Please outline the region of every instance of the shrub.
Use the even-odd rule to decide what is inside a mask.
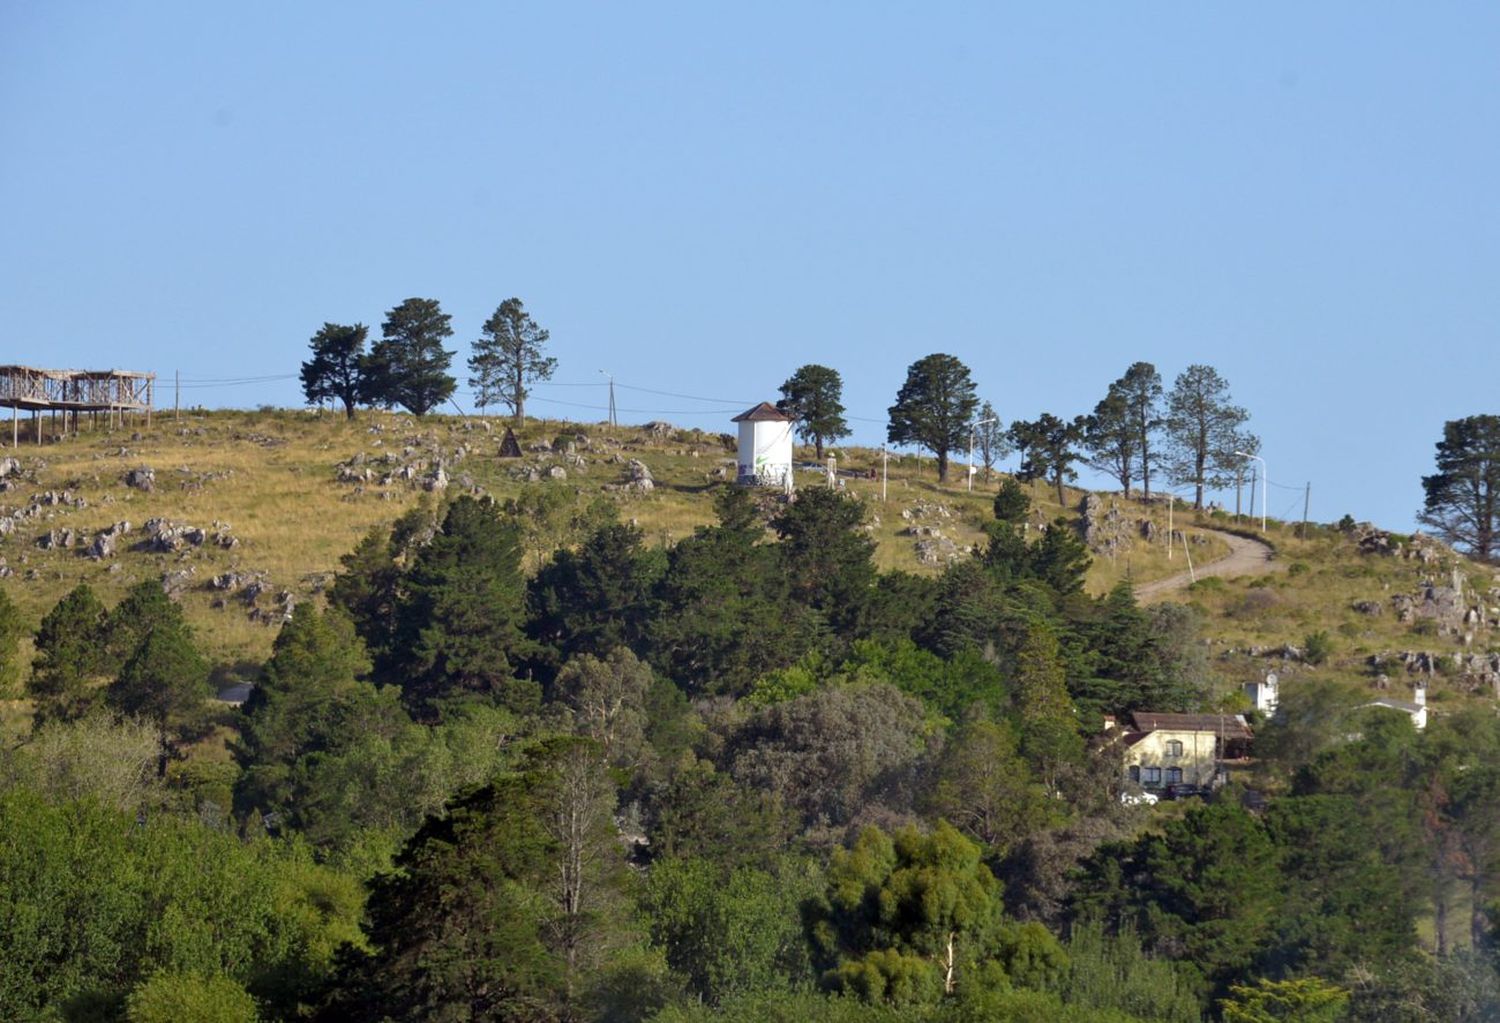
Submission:
[[[1332,651],[1332,642],[1327,631],[1319,630],[1308,634],[1304,640],[1304,656],[1306,661],[1314,665],[1320,665],[1326,662]]]
[[[238,983],[228,977],[173,973],[159,973],[138,987],[129,997],[126,1018],[129,1023],[178,1023],[187,1019],[204,1023],[254,1023],[259,1017],[254,1000]]]

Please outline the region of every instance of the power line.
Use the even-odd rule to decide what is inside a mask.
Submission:
[[[739,399],[727,399],[685,394],[660,390],[618,383],[615,385],[623,389],[658,395],[712,403],[742,407],[750,402]]]
[[[620,407],[615,411],[640,414],[663,415],[721,415],[733,410],[732,408],[722,409],[653,409]],[[576,402],[532,396],[532,401],[609,412],[609,406]]]
[[[180,382],[185,384],[202,385],[213,385],[267,382],[297,378],[298,374],[278,374],[274,375],[247,376],[228,378],[215,378],[185,379]]]

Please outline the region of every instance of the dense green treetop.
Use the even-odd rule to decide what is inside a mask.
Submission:
[[[796,434],[805,442],[810,440],[814,443],[817,460],[822,461],[825,442],[837,441],[851,432],[844,417],[845,408],[842,402],[842,378],[836,370],[816,364],[805,364],[780,386],[782,397],[777,403],[778,409],[796,417]]]
[[[1419,519],[1446,541],[1466,549],[1479,559],[1489,561],[1500,555],[1500,415],[1477,415],[1445,422],[1443,437],[1437,444],[1436,473],[1423,477],[1424,503]]]
[[[309,405],[318,405],[326,401],[337,400],[343,404],[347,419],[352,419],[357,405],[368,398],[365,348],[369,329],[363,324],[345,325],[326,323],[308,342],[313,356],[301,365],[300,375],[304,396]]]
[[[888,441],[893,444],[916,444],[932,452],[937,460],[940,481],[947,481],[949,454],[966,446],[978,404],[975,387],[967,367],[952,355],[934,353],[912,364],[889,412]]]
[[[389,311],[382,325],[383,336],[363,363],[364,397],[373,404],[389,407],[399,405],[418,417],[449,401],[456,388],[456,381],[448,372],[453,353],[443,348],[445,340],[452,336],[451,319],[434,299],[409,298]]]

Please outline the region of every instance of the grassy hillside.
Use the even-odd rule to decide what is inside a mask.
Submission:
[[[669,544],[713,519],[712,494],[734,470],[728,437],[692,431],[530,421],[520,435],[522,459],[500,459],[501,421],[365,413],[352,423],[336,415],[279,411],[200,413],[159,419],[149,432],[91,433],[15,452],[22,466],[0,503],[14,528],[0,539],[0,555],[11,572],[2,584],[33,622],[78,581],[90,582],[108,605],[139,579],[169,577],[210,656],[221,665],[249,667],[266,655],[287,602],[315,599],[347,551],[371,528],[416,505],[469,489],[527,503],[532,566],[556,543],[574,540],[592,502],[611,501],[655,543]],[[1434,617],[1421,606],[1424,583],[1450,584],[1455,565],[1466,578],[1463,608],[1483,603],[1485,621],[1500,598],[1495,575],[1432,545],[1396,554],[1362,553],[1351,534],[1319,529],[1304,541],[1274,522],[1269,534],[1287,571],[1254,578],[1203,581],[1173,597],[1201,607],[1217,665],[1227,684],[1259,676],[1271,663],[1296,677],[1339,677],[1371,683],[1384,671],[1397,691],[1407,671],[1388,657],[1407,650],[1441,654],[1435,700],[1487,685],[1451,662],[1453,653],[1488,654],[1496,649],[1495,629],[1482,625],[1453,630],[1452,615]],[[930,573],[941,567],[917,557],[921,540],[948,556],[980,541],[998,480],[938,485],[932,460],[891,458],[887,501],[879,479],[845,478],[844,488],[867,503],[880,567]],[[1088,583],[1098,593],[1124,578],[1144,583],[1185,569],[1183,549],[1166,556],[1167,508],[1102,495],[1097,519],[1102,537]],[[1185,534],[1194,564],[1206,564],[1228,551],[1213,527],[1230,525],[1225,517],[1194,518],[1178,509],[1174,525]],[[1069,490],[1065,508],[1050,488],[1034,485],[1032,522],[1038,527],[1061,514],[1078,521],[1082,492]],[[149,550],[143,525],[154,518],[201,529],[171,551]],[[113,556],[93,560],[84,551],[97,532],[128,521]],[[1312,665],[1295,650],[1266,657],[1266,648],[1303,647],[1314,633],[1324,633],[1322,664]],[[840,450],[840,469],[879,470],[878,451]],[[649,493],[623,487],[632,458],[646,464],[655,481]],[[126,485],[126,474],[146,466],[155,474],[150,491]],[[1418,610],[1404,622],[1391,602],[1397,595],[1415,595]],[[819,471],[798,473],[801,487],[827,485]],[[447,476],[446,489],[427,489],[439,462]],[[43,535],[69,545],[39,548]],[[531,450],[556,443],[555,453]],[[1383,669],[1369,659],[1386,655]]]

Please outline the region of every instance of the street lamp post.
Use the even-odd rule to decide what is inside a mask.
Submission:
[[[1266,502],[1268,482],[1268,471],[1265,460],[1262,456],[1236,451],[1234,455],[1244,458],[1252,458],[1261,462],[1261,487],[1262,533],[1266,532]],[[1253,500],[1254,496],[1252,493],[1252,515],[1253,513]]]
[[[968,482],[968,491],[972,492],[973,479],[975,472],[973,461],[976,432],[979,426],[990,424],[998,422],[998,418],[993,417],[971,423],[971,429],[967,468]]]

